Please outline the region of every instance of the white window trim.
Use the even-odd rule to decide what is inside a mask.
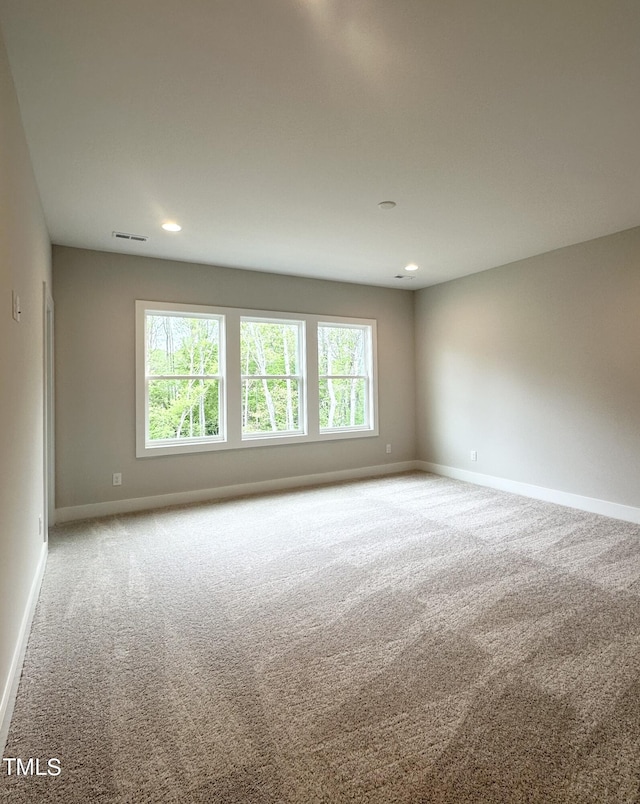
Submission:
[[[321,320],[317,321],[317,327],[323,326],[330,327],[340,327],[364,330],[369,337],[369,341],[367,353],[367,374],[361,374],[337,375],[339,374],[323,375],[318,374],[318,378],[333,379],[363,379],[370,382],[366,389],[367,407],[367,421],[375,424],[377,407],[377,392],[374,399],[373,391],[377,388],[375,373],[377,363],[375,341],[375,326],[371,326],[370,322],[354,319],[347,322],[345,319]],[[351,433],[359,431],[370,431],[370,424],[343,427],[319,428],[321,436],[327,436],[333,433],[340,434],[347,432]]]
[[[300,428],[294,431],[288,431],[273,433],[252,432],[240,434],[243,441],[258,441],[264,439],[287,438],[307,435],[306,425],[307,417],[306,372],[306,339],[307,323],[304,317],[288,318],[282,318],[247,315],[243,314],[240,317],[240,324],[244,321],[260,323],[277,324],[298,324],[298,353],[297,357],[298,373],[290,375],[246,375],[242,373],[242,365],[240,365],[240,379],[242,384],[245,379],[275,379],[294,380],[299,383],[299,416]]]
[[[140,458],[210,451],[228,450],[318,442],[378,436],[377,322],[372,319],[259,310],[137,300],[135,304],[136,316],[135,330],[136,344],[136,457]],[[164,441],[158,446],[147,441],[145,341],[145,311],[191,315],[201,314],[223,316],[224,326],[221,330],[221,372],[227,367],[223,377],[222,414],[224,441],[219,437],[170,443]],[[260,319],[278,322],[304,322],[303,335],[304,353],[300,355],[301,362],[303,403],[301,411],[303,432],[288,434],[251,434],[243,437],[241,415],[242,391],[240,351],[240,318]],[[321,431],[319,425],[319,390],[317,329],[319,324],[370,327],[371,341],[370,427],[340,428]]]

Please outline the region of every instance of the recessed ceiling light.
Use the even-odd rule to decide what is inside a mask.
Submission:
[[[396,206],[396,202],[389,200],[385,200],[387,201],[382,201],[378,203],[378,207],[381,209],[385,210],[392,209]]]
[[[181,231],[182,227],[178,224],[174,222],[169,222],[162,224],[162,228],[166,231],[171,232],[177,232]]]
[[[404,270],[407,271],[413,272],[418,270],[418,266],[413,263],[406,265]]]

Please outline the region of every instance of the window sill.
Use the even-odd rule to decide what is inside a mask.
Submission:
[[[244,436],[240,441],[224,440],[199,441],[180,444],[169,444],[145,445],[138,448],[136,452],[136,458],[144,458],[197,453],[201,452],[224,451],[262,447],[318,443],[329,441],[375,437],[379,435],[377,428],[360,428],[358,429],[345,429],[320,432],[312,435],[306,434],[294,434],[286,435],[280,434],[252,436]]]

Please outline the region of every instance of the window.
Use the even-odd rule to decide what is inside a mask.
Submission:
[[[145,444],[160,446],[198,445],[204,441],[224,441],[224,419],[221,335],[224,325],[224,316],[193,312],[188,315],[175,312],[146,310],[144,318],[145,356]]]
[[[319,323],[318,328],[319,397],[320,431],[325,432],[369,428],[371,420],[372,379],[371,364],[371,326],[365,325]]]
[[[240,448],[377,435],[375,321],[191,305],[138,301],[136,305],[136,456],[143,457],[209,450]]]
[[[282,433],[302,433],[302,395],[301,354],[303,350],[303,321],[280,321],[242,317],[241,322],[242,408],[242,433],[244,438],[253,438]]]

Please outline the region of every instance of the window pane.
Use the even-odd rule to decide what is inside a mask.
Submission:
[[[367,338],[365,329],[357,327],[318,325],[319,373],[323,375],[362,375],[367,373],[366,366],[366,360]]]
[[[219,370],[219,349],[220,335],[218,319],[209,317],[194,317],[152,314],[146,314],[147,375],[217,374]]]
[[[364,426],[368,425],[368,410],[366,394],[368,382],[364,378],[344,379],[321,379],[319,383],[320,401],[320,429],[327,429]]]
[[[201,438],[220,435],[220,380],[150,380],[148,391],[149,440]]]
[[[298,352],[300,324],[296,323],[266,322],[243,319],[241,323],[241,341],[242,375],[297,375],[299,371],[299,356]]]
[[[289,432],[300,432],[300,382],[294,380],[244,379],[243,384],[242,417],[243,427],[243,434]]]

